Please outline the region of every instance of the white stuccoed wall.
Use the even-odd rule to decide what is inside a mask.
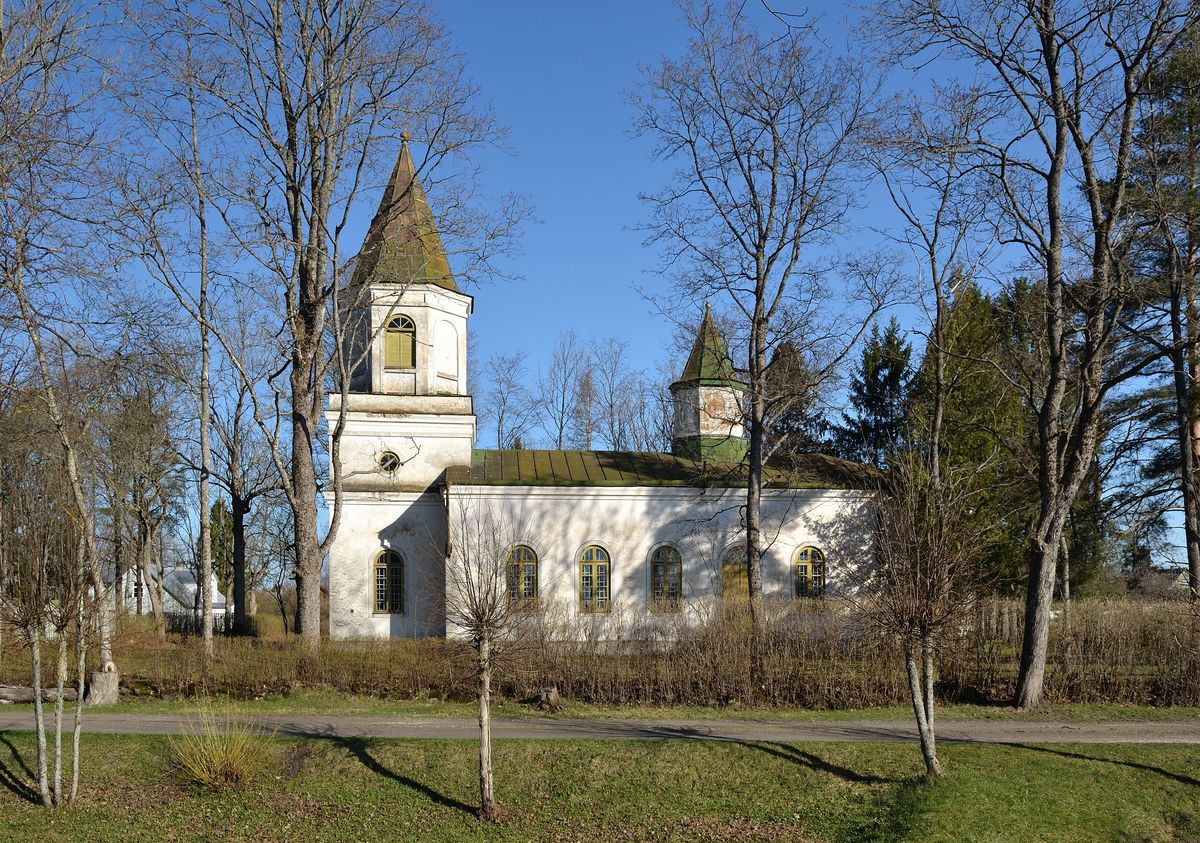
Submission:
[[[601,626],[627,622],[648,610],[650,589],[650,556],[662,543],[674,546],[682,556],[684,597],[690,613],[701,618],[721,591],[720,563],[729,548],[745,540],[739,521],[746,494],[740,489],[705,490],[676,487],[574,487],[456,486],[450,491],[450,513],[487,506],[521,543],[532,546],[539,558],[540,597],[566,614],[576,614],[578,556],[583,547],[597,543],[610,554],[613,609],[608,618],[599,615]],[[763,579],[766,598],[790,598],[793,593],[792,557],[796,549],[810,543],[825,550],[828,593],[835,594],[852,584],[870,554],[869,497],[863,492],[832,490],[766,491],[763,504],[764,542]]]
[[[476,433],[476,421],[469,397],[437,396],[401,396],[352,394],[347,403],[345,429],[341,437],[340,452],[345,489],[389,491],[393,490],[424,491],[438,480],[447,466],[469,464]],[[380,471],[378,459],[386,450],[395,453],[404,465],[391,475]],[[330,409],[325,415],[330,430],[336,425],[341,404],[340,395],[330,395]]]
[[[682,554],[686,619],[704,619],[721,591],[720,563],[728,549],[745,540],[740,525],[744,491],[661,487],[543,487],[455,485],[449,492],[449,516],[485,507],[514,543],[527,544],[538,553],[540,597],[559,613],[602,637],[615,634],[616,625],[634,623],[648,611],[650,554],[661,544],[672,544]],[[439,493],[355,493],[347,493],[339,537],[330,559],[331,634],[335,637],[445,634],[442,592],[445,583],[446,509]],[[788,600],[793,592],[792,557],[798,548],[811,543],[825,552],[827,591],[832,596],[852,589],[870,560],[871,497],[866,492],[834,490],[768,490],[764,495],[764,596]],[[610,553],[613,609],[606,615],[589,615],[576,611],[578,553],[588,544],[598,544]],[[372,561],[388,545],[406,560],[406,605],[403,617],[373,614]]]
[[[406,637],[439,636],[445,634],[445,617],[441,597],[444,589],[445,508],[439,493],[343,492],[342,523],[329,557],[330,634],[332,638],[401,636]],[[374,609],[374,560],[385,547],[398,552],[405,561],[404,614],[375,614]]]

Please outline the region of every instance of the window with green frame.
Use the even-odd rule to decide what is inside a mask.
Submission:
[[[406,316],[397,316],[389,321],[385,331],[385,356],[384,364],[386,369],[415,369],[416,335],[415,325],[412,319]]]
[[[651,609],[658,611],[679,611],[682,595],[682,563],[680,553],[673,547],[665,545],[655,549],[651,557],[650,581],[651,589],[650,596]]]
[[[399,554],[391,550],[385,550],[376,556],[374,567],[374,613],[379,614],[404,614],[404,564]]]
[[[823,596],[825,589],[825,559],[822,551],[812,546],[805,546],[796,551],[794,566],[795,596],[799,598],[818,597]]]
[[[533,549],[525,545],[514,545],[508,552],[506,559],[506,579],[508,599],[510,603],[521,601],[532,601],[538,597],[538,557]]]
[[[607,551],[596,545],[589,545],[581,551],[578,559],[579,575],[579,611],[591,613],[608,611],[610,604],[610,558]]]
[[[728,549],[722,559],[721,572],[721,591],[723,599],[748,599],[749,595],[748,586],[748,573],[746,559],[746,551],[744,546],[739,545]]]

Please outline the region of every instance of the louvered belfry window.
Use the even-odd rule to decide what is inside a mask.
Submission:
[[[385,333],[385,368],[392,369],[415,369],[416,329],[412,319],[406,316],[398,316],[389,321]]]

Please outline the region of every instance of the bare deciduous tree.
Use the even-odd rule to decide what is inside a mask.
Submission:
[[[0,204],[0,282],[16,322],[28,337],[28,348],[43,386],[41,394],[60,446],[91,582],[100,611],[100,658],[106,664],[112,661],[110,592],[101,571],[90,488],[83,474],[80,436],[69,421],[44,339],[64,313],[56,296],[72,281],[92,272],[86,251],[86,229],[74,215],[93,163],[93,128],[88,122],[81,82],[87,61],[83,41],[86,12],[73,4],[31,0],[7,12],[0,33]]]
[[[479,760],[480,816],[490,822],[496,819],[491,749],[491,685],[494,666],[505,648],[519,645],[531,608],[509,591],[506,575],[508,553],[521,537],[514,526],[486,500],[473,500],[466,492],[451,495],[449,506],[449,545],[445,571],[445,608],[448,634],[466,639],[474,649],[480,736]]]
[[[535,397],[526,383],[525,353],[521,349],[508,354],[496,354],[488,360],[484,376],[487,386],[483,389],[481,415],[494,428],[496,448],[503,449],[529,445],[528,436],[536,427],[539,408]]]
[[[819,249],[840,233],[853,202],[852,153],[867,116],[868,91],[858,63],[830,56],[808,23],[797,17],[769,41],[757,32],[741,6],[722,13],[702,1],[683,9],[692,40],[685,55],[650,70],[634,103],[639,112],[637,133],[656,140],[658,157],[681,164],[672,185],[647,198],[652,210],[651,241],[664,247],[666,268],[675,275],[680,296],[691,301],[719,296],[725,299],[739,331],[732,344],[745,349],[749,444],[746,519],[746,551],[752,619],[759,634],[763,628],[761,504],[764,465],[769,455],[767,432],[771,415],[784,413],[805,396],[771,393],[768,370],[773,350],[790,340],[809,361],[811,370],[830,377],[882,304],[881,273],[867,264],[856,288],[838,292],[826,280],[835,267],[818,264]]]
[[[87,630],[93,604],[88,598],[87,550],[80,529],[84,522],[78,515],[60,456],[28,448],[19,453],[4,454],[3,467],[8,478],[3,501],[5,580],[1,588],[0,611],[23,639],[31,654],[37,754],[38,799],[47,807],[63,807],[72,804],[78,791]],[[43,649],[49,632],[56,646],[52,752],[48,745],[43,709]],[[63,787],[63,735],[64,701],[72,667],[75,675],[75,709],[69,789]],[[67,659],[72,650],[75,657],[72,662]]]
[[[280,0],[213,0],[188,7],[165,7],[177,31],[194,32],[205,62],[193,79],[209,114],[228,130],[222,143],[239,151],[239,165],[223,174],[221,188],[208,191],[242,256],[273,281],[284,304],[280,332],[284,366],[270,382],[287,413],[287,426],[271,440],[273,460],[294,518],[295,574],[299,598],[297,626],[312,648],[320,642],[321,562],[340,525],[341,435],[345,419],[340,412],[329,433],[328,464],[321,442],[322,417],[329,388],[349,391],[352,343],[346,342],[356,301],[343,300],[361,292],[342,276],[349,262],[342,237],[383,140],[409,129],[426,153],[418,168],[429,186],[442,161],[463,158],[474,146],[496,142],[501,134],[488,111],[476,105],[478,97],[430,10],[422,4],[359,0],[350,4],[325,0],[301,5]],[[521,219],[514,202],[486,220],[473,205],[470,173],[455,184],[456,205],[440,206],[440,233],[450,241],[476,245],[458,277],[477,275]],[[332,491],[328,528],[321,537],[318,500],[323,485]],[[257,407],[255,417],[265,434],[271,430]]]
[[[555,448],[562,449],[569,444],[579,416],[578,404],[582,385],[590,368],[590,357],[584,344],[572,330],[559,335],[546,370],[538,376],[537,391],[538,404],[543,414],[541,425],[546,437]],[[588,413],[589,420],[591,411],[589,406]]]
[[[938,649],[951,641],[971,614],[974,598],[981,592],[976,562],[982,551],[983,536],[973,512],[972,473],[947,468],[936,480],[929,470],[929,460],[913,450],[895,455],[889,476],[879,487],[877,527],[875,541],[875,563],[862,594],[867,615],[902,647],[908,674],[911,699],[928,775],[942,776],[942,768],[937,755],[934,719],[934,683]]]

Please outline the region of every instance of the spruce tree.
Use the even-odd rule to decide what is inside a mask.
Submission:
[[[772,460],[786,464],[789,459],[800,454],[822,452],[830,449],[829,436],[830,432],[818,388],[819,378],[811,369],[794,343],[785,341],[775,350],[766,374],[767,420],[768,435],[767,448]]]
[[[905,438],[908,414],[909,391],[912,375],[910,363],[912,346],[903,339],[898,322],[893,317],[881,333],[877,325],[873,326],[852,379],[848,396],[851,412],[843,414],[843,423],[836,430],[834,437],[839,455],[878,467],[885,466],[888,454],[901,445]]]

